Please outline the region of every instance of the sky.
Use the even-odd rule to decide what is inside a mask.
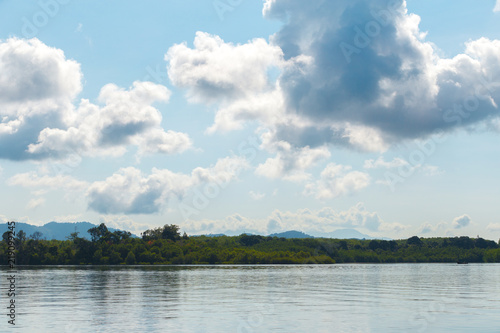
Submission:
[[[0,0],[0,220],[42,225],[51,221],[68,222],[86,221],[139,233],[166,224],[176,224],[189,234],[221,233],[236,235],[246,232],[266,235],[296,229],[318,237],[340,229],[354,229],[372,236],[393,238],[475,236],[496,240],[500,239],[500,144],[500,1],[444,0],[313,0],[182,0],[137,2],[126,0],[50,0],[28,1]]]

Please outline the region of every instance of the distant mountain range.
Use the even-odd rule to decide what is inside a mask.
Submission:
[[[272,237],[287,238],[287,239],[296,238],[315,238],[312,236],[299,231],[291,230],[293,231],[288,231],[280,233],[271,234],[268,236]]]
[[[211,234],[195,235],[189,235],[192,237],[201,237],[199,236],[212,237],[210,238],[217,237],[226,236],[226,235],[222,233],[220,234]]]
[[[16,233],[22,230],[26,233],[27,238],[33,234],[37,231],[43,234],[40,238],[50,240],[54,239],[59,240],[67,240],[71,233],[79,232],[78,236],[83,238],[90,239],[90,235],[88,232],[88,230],[97,226],[97,225],[87,222],[78,222],[74,223],[66,222],[65,223],[53,222],[48,223],[42,226],[37,226],[25,223],[20,222],[16,222],[15,229]],[[7,224],[3,224],[0,230],[2,235],[7,229]],[[109,228],[108,226],[108,230],[113,232],[119,229]],[[133,235],[134,238],[138,236]]]
[[[375,237],[364,234],[354,229],[339,229],[335,231],[324,235],[323,237],[329,238],[340,239],[364,239],[371,240],[375,239],[382,240],[391,240],[393,239],[382,237]]]
[[[321,234],[314,236],[309,235],[299,231],[289,231],[281,233],[277,233],[268,235],[272,237],[274,236],[278,237],[291,238],[322,238],[345,239],[365,239],[369,240],[376,239],[387,240],[391,240],[388,238],[378,237],[374,237],[361,233],[354,229],[340,229],[333,232]]]
[[[27,238],[37,231],[42,233],[42,239],[53,240],[51,239],[62,240],[66,240],[74,231],[79,232],[79,236],[90,240],[90,235],[87,231],[97,225],[87,222],[78,222],[74,223],[66,222],[62,223],[58,222],[51,222],[41,226],[37,226],[25,223],[17,222],[16,227],[17,233],[21,230],[25,231]],[[378,237],[374,237],[361,233],[354,229],[340,229],[333,232],[321,234],[317,234],[313,236],[300,231],[293,230],[280,233],[269,234],[272,237],[277,237],[290,239],[295,238],[299,239],[308,238],[323,238],[346,239],[370,239],[392,240],[388,238]],[[0,227],[1,235],[7,230],[7,223]],[[221,233],[222,234],[209,234],[203,235],[209,237],[217,237],[226,235]],[[112,232],[113,232],[119,229],[107,228]],[[139,237],[135,235],[131,235],[134,237]]]

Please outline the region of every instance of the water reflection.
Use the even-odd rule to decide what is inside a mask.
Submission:
[[[413,265],[343,265],[321,266],[130,266],[108,267],[25,267],[18,270],[18,309],[17,328],[29,332],[238,332],[388,332],[395,331],[416,332],[465,331],[497,332],[500,325],[498,310],[500,306],[500,265],[480,265],[419,264]],[[2,268],[2,279],[8,272]],[[2,295],[2,302],[6,303],[6,297]]]

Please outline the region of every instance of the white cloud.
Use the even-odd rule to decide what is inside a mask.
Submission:
[[[398,223],[382,223],[379,228],[379,231],[384,233],[384,234],[388,233],[392,234],[397,233],[395,234],[400,234],[409,229],[409,226]]]
[[[364,166],[365,169],[397,169],[397,174],[390,172],[386,172],[383,179],[376,180],[374,183],[390,187],[393,191],[396,183],[405,181],[404,179],[418,171],[421,174],[427,177],[439,176],[445,173],[437,166],[422,164],[417,164],[415,165],[410,163],[406,160],[398,157],[393,159],[392,161],[386,161],[381,155],[377,160],[371,159],[365,161]]]
[[[283,95],[276,83],[268,73],[285,65],[282,59],[282,52],[280,48],[269,44],[263,39],[254,39],[245,44],[234,44],[224,42],[220,37],[197,31],[194,43],[194,48],[189,48],[186,43],[174,45],[168,51],[165,58],[168,62],[168,73],[172,83],[187,90],[187,96],[190,101],[208,104],[216,104],[218,109],[216,113],[213,125],[207,129],[208,134],[218,131],[228,131],[242,129],[245,123],[252,121],[260,121],[267,124],[272,123],[284,113],[283,104]]]
[[[467,215],[463,215],[459,217],[457,217],[453,220],[453,224],[452,224],[455,229],[460,229],[468,226],[471,222],[471,218]]]
[[[386,162],[382,156],[381,156],[376,160],[371,159],[365,161],[364,166],[365,169],[370,169],[381,168],[390,169],[408,165],[409,163],[405,160],[401,158],[394,158],[392,161]]]
[[[119,169],[119,171],[103,181],[94,182],[88,189],[87,194],[90,209],[105,214],[117,214],[121,213],[130,214],[138,214],[142,213],[149,214],[155,213],[159,211],[166,200],[171,196],[183,196],[189,187],[192,186],[192,179],[187,175],[175,173],[168,170],[161,170],[154,168],[149,176],[144,176],[140,170],[131,167]]]
[[[247,160],[242,157],[227,157],[219,159],[215,165],[209,168],[204,168],[200,167],[196,168],[192,171],[192,177],[195,184],[199,184],[212,182],[221,183],[228,183],[236,179],[241,171],[249,167]]]
[[[279,47],[269,45],[264,39],[255,39],[243,45],[234,45],[230,43],[225,43],[220,37],[197,31],[194,43],[194,49],[189,48],[186,43],[174,45],[168,51],[165,58],[169,63],[168,70],[169,77],[174,84],[187,89],[188,97],[191,101],[208,103],[238,99],[263,90],[268,86],[267,71],[269,67],[279,65],[282,53]]]
[[[38,197],[40,198],[35,198],[30,200],[28,203],[26,207],[29,210],[33,210],[41,206],[45,203],[45,200],[46,199]]]
[[[500,133],[500,119],[494,119],[488,124],[488,128],[492,129],[492,130]]]
[[[222,106],[217,112],[212,126],[207,129],[207,133],[211,134],[217,131],[225,131],[238,130],[244,128],[245,123],[252,121],[260,121],[265,124],[272,124],[285,117],[283,96],[279,89],[266,92],[256,93]]]
[[[308,57],[308,62],[284,67],[278,83],[284,94],[285,106],[288,114],[298,115],[316,129],[318,144],[327,143],[346,145],[371,151],[383,151],[392,143],[407,139],[422,138],[441,130],[447,131],[480,123],[498,115],[500,76],[500,41],[483,38],[468,42],[464,53],[450,59],[440,58],[433,45],[425,40],[425,34],[419,30],[420,17],[407,12],[406,1],[387,2],[382,0],[365,0],[356,2],[355,7],[350,0],[328,1],[319,1],[312,4],[297,0],[268,0],[264,6],[264,16],[284,21],[283,29],[273,36],[272,43],[281,47],[286,61],[300,57]],[[290,129],[278,133],[277,140],[294,136]],[[464,114],[452,109],[453,104],[463,106]],[[373,27],[373,31],[360,33],[367,25]],[[295,145],[300,145],[300,131],[295,131],[298,135]],[[327,127],[333,129],[329,135],[325,135]],[[340,131],[347,124],[354,127]],[[312,129],[306,139],[311,141]]]
[[[263,135],[264,140],[262,146],[269,151],[276,153],[275,158],[269,158],[257,167],[255,173],[262,176],[273,179],[282,179],[292,181],[303,181],[309,179],[310,175],[305,171],[320,161],[329,158],[331,155],[327,147],[311,148],[307,146],[302,148],[295,148],[286,141],[274,142],[268,139],[270,136]]]
[[[355,171],[350,171],[353,167],[340,165],[333,163],[331,163],[322,171],[320,180],[306,185],[305,194],[310,195],[314,195],[319,199],[326,199],[335,198],[339,196],[351,194],[356,192],[366,187],[370,184],[370,176],[366,173]]]
[[[494,8],[494,12],[500,12],[500,0],[497,0],[497,1]]]
[[[417,233],[420,234],[435,234],[440,233],[440,234],[448,228],[449,224],[447,223],[442,222],[437,224],[438,225],[433,225],[428,222],[424,222],[418,229]]]
[[[53,219],[54,222],[81,222],[82,214],[77,214],[75,215],[69,215],[55,216]]]
[[[82,88],[81,83],[82,74],[80,70],[80,65],[74,61],[66,59],[63,51],[48,46],[36,39],[26,40],[12,38],[0,42],[0,158],[16,160],[23,160],[37,157],[27,152],[27,143],[36,141],[39,132],[46,127],[62,125],[65,114],[72,108],[71,102],[80,92]]]
[[[451,131],[457,128],[472,126],[497,117],[500,98],[500,55],[500,41],[483,38],[467,43],[464,53],[449,59],[441,58],[432,43],[425,41],[425,34],[419,29],[420,17],[407,11],[406,2],[398,1],[389,6],[385,0],[361,0],[354,7],[349,0],[319,1],[312,5],[301,0],[274,0],[265,2],[263,12],[266,17],[284,21],[282,29],[272,37],[270,43],[258,38],[241,45],[226,43],[218,37],[201,32],[196,33],[193,49],[182,43],[169,49],[166,58],[169,63],[169,76],[174,84],[187,89],[187,95],[192,101],[219,104],[215,119],[208,132],[241,129],[246,122],[258,120],[264,128],[271,130],[274,142],[287,142],[298,148],[309,147],[313,148],[331,144],[347,146],[358,150],[384,152],[394,143],[407,139],[424,138],[438,131]],[[274,67],[281,71],[276,80],[267,73]],[[368,23],[375,27],[373,32],[359,33]],[[460,105],[469,111],[461,113],[449,106]]]
[[[8,218],[8,220],[5,216],[1,215],[0,216],[0,221],[2,221],[5,223],[9,221],[20,222],[29,224],[37,226],[41,226],[44,224],[43,222],[38,220],[33,220],[29,218],[31,217],[25,216],[18,216],[14,218]]]
[[[187,134],[175,132],[171,130],[166,131],[161,127],[162,115],[152,104],[156,102],[168,102],[171,93],[166,87],[149,82],[134,82],[133,87],[126,91],[112,84],[108,84],[101,89],[99,100],[104,106],[95,105],[84,99],[76,108],[73,102],[82,89],[82,76],[79,63],[66,59],[63,51],[47,46],[37,39],[27,40],[13,38],[0,42],[0,158],[19,160],[63,159],[70,155],[122,155],[128,145],[138,146],[138,155],[158,153],[165,153],[169,154],[182,152],[191,147],[192,143]]]
[[[99,217],[99,223],[104,223],[108,227],[116,229],[130,231],[131,233],[140,237],[141,233],[151,228],[151,227],[146,224],[137,222],[129,217],[121,215],[105,215]]]
[[[66,59],[63,51],[48,46],[36,39],[26,40],[12,38],[0,43],[0,103],[14,106],[25,104],[29,102],[39,102],[47,100],[70,99],[74,98],[82,90],[81,81],[82,75],[80,71],[80,66],[76,61]],[[37,112],[37,110],[8,108],[10,115],[26,116],[28,112]]]
[[[438,176],[444,174],[444,170],[443,172],[438,166],[428,165],[424,165],[420,167],[420,171],[424,174],[423,175],[431,177],[434,176]]]
[[[139,154],[152,153],[175,153],[184,151],[191,146],[191,142],[187,134],[170,131],[165,132],[161,126],[162,117],[160,112],[150,105],[157,101],[167,102],[171,93],[166,87],[149,82],[135,82],[129,91],[118,88],[115,84],[109,84],[102,88],[99,99],[106,106],[102,107],[91,104],[87,99],[82,101],[77,111],[68,116],[66,121],[67,129],[51,128],[46,128],[39,134],[38,143],[29,145],[28,151],[33,154],[61,155],[66,156],[70,154],[97,155],[120,155],[124,153],[127,145],[131,144],[139,146]]]
[[[358,203],[357,205],[350,208],[349,210],[341,212],[337,212],[328,206],[324,208],[318,212],[318,216],[336,222],[339,226],[344,227],[362,227],[374,231],[378,230],[384,222],[378,215],[376,212],[368,212],[365,207],[363,203]]]
[[[340,228],[359,228],[369,230],[373,232],[378,231],[397,233],[407,229],[407,227],[396,223],[392,224],[385,223],[375,212],[368,212],[362,203],[360,203],[345,211],[336,211],[329,206],[317,211],[313,211],[306,209],[297,210],[296,212],[282,212],[278,210],[273,211],[269,216],[261,219],[252,219],[235,214],[222,220],[211,220],[205,219],[197,221],[193,220],[186,221],[183,226],[190,234],[213,233],[223,233],[240,234],[244,232],[267,234],[292,230],[302,231],[311,234],[323,234],[335,231]]]
[[[489,225],[488,223],[487,230],[490,231],[495,232],[499,232],[500,230],[500,223],[490,223]]]
[[[141,135],[135,135],[130,141],[136,143],[139,148],[139,154],[152,154],[157,153],[172,154],[181,153],[191,148],[193,143],[187,134],[170,130],[166,131],[159,127],[146,131]]]
[[[80,191],[84,189],[88,186],[87,182],[77,180],[70,176],[64,175],[59,175],[53,176],[45,175],[39,176],[36,172],[32,172],[17,174],[7,180],[7,184],[11,186],[20,186],[28,188],[41,188],[44,190],[49,190],[47,189],[56,190],[63,189],[69,191]]]
[[[252,191],[251,192],[250,190],[249,195],[252,199],[257,201],[263,199],[266,195],[263,193],[256,192]]]
[[[388,143],[385,142],[384,135],[380,130],[371,127],[359,125],[354,125],[350,123],[346,123],[341,125],[333,125],[332,128],[335,132],[341,133],[342,138],[347,139],[349,144],[354,148],[362,151],[373,152],[385,152],[389,147]]]
[[[44,195],[51,191],[63,191],[65,200],[72,202],[79,199],[89,184],[87,182],[78,180],[70,176],[60,174],[55,176],[47,175],[48,174],[41,175],[34,171],[17,174],[8,179],[6,183],[10,186],[21,186],[30,189],[35,198],[30,199],[27,205],[27,209],[35,209],[43,205],[46,201]]]
[[[195,168],[190,175],[173,172],[169,170],[153,168],[150,175],[143,175],[141,171],[133,167],[123,168],[105,180],[92,183],[87,192],[87,196],[89,203],[89,208],[100,213],[107,214],[152,214],[160,211],[167,206],[172,199],[182,201],[194,187],[211,183],[222,186],[236,179],[241,170],[248,167],[247,161],[239,157],[220,158],[215,165],[209,168]]]
[[[434,226],[433,226],[429,223],[425,223],[421,225],[419,229],[419,233],[425,234],[433,232],[435,230]]]

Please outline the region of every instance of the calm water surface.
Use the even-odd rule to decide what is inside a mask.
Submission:
[[[480,264],[459,265],[443,264],[346,265],[322,266],[194,266],[58,267],[18,268],[16,301],[17,307],[16,330],[23,332],[447,332],[500,332],[500,265]],[[9,305],[5,287],[7,270],[2,269],[2,309]],[[4,314],[0,323],[0,332],[10,331]]]

